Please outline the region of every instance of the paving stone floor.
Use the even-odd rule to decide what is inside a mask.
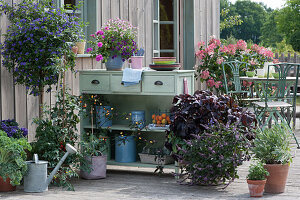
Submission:
[[[40,193],[24,193],[22,187],[17,187],[17,191],[6,193],[0,193],[0,199],[11,200],[34,200],[38,199],[45,200],[88,200],[92,199],[109,200],[130,199],[139,200],[150,199],[175,200],[180,199],[184,200],[193,199],[250,199],[247,186],[246,179],[249,163],[250,162],[245,162],[238,170],[240,178],[236,180],[225,189],[221,186],[191,186],[181,185],[170,175],[165,175],[159,178],[157,175],[153,175],[153,169],[147,169],[127,168],[126,172],[123,167],[110,166],[106,179],[96,180],[85,180],[81,179],[75,180],[73,182],[76,191],[66,191],[56,187],[50,187],[48,192]],[[293,162],[290,167],[289,175],[285,193],[275,195],[273,194],[264,194],[263,199],[272,199],[287,200],[300,199],[300,150],[293,146],[293,153],[294,157]],[[300,129],[297,133],[297,136],[300,140]]]

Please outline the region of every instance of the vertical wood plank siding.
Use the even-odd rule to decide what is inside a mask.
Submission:
[[[92,4],[97,6],[91,12],[98,11],[95,13],[88,13],[87,18],[94,18],[93,20],[97,22],[96,26],[90,28],[98,30],[109,18],[119,18],[130,21],[134,26],[138,26],[138,46],[145,49],[144,66],[148,66],[152,61],[152,54],[153,50],[152,46],[153,42],[153,10],[154,4],[153,0],[94,0]],[[13,86],[13,76],[3,67],[1,62],[1,72],[0,91],[1,95],[0,102],[0,119],[16,119],[21,126],[29,128],[29,139],[30,141],[34,140],[36,126],[32,122],[34,118],[38,117],[38,98],[26,94],[26,90],[24,86]],[[212,34],[219,36],[219,12],[219,0],[194,0],[194,15],[195,27],[194,34],[195,48],[198,41],[202,40],[207,41]],[[104,65],[88,57],[78,56],[76,63],[76,70],[87,69],[97,69],[104,68]],[[67,83],[74,95],[79,95],[79,84],[78,73],[76,76],[68,72],[66,76]],[[54,85],[50,93],[45,93],[45,104],[53,106],[55,102],[55,92],[56,88]],[[1,42],[5,41],[3,35],[6,31],[8,22],[5,16],[1,16]],[[10,3],[17,3],[21,0],[5,0]],[[178,5],[183,5],[183,1],[191,1],[189,0],[180,0]],[[179,45],[183,45],[182,40]],[[181,34],[180,36],[181,40],[183,37]],[[184,27],[182,23],[180,27]],[[127,62],[124,66],[128,66]]]

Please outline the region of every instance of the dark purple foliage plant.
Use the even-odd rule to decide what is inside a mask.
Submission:
[[[193,96],[187,94],[175,96],[173,102],[174,106],[171,109],[171,121],[170,130],[168,133],[166,146],[173,151],[174,156],[181,164],[185,178],[189,184],[194,184],[213,185],[229,181],[229,183],[238,177],[237,172],[237,167],[250,158],[248,150],[251,146],[251,140],[255,138],[254,129],[256,125],[255,114],[240,107],[234,102],[232,98],[226,95],[217,96],[209,91],[196,91]]]

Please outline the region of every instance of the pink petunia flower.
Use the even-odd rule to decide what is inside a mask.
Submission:
[[[91,34],[90,36],[95,38],[95,34]]]
[[[103,35],[105,33],[101,30],[100,30],[96,32],[96,35]]]
[[[86,52],[89,53],[91,51],[93,51],[93,49],[91,48],[87,48]]]
[[[100,61],[103,60],[103,56],[100,54],[96,56],[96,61]]]
[[[105,30],[109,30],[109,27],[105,27]]]
[[[98,44],[98,48],[99,46],[101,48],[103,45],[102,41],[101,43],[100,41]]]

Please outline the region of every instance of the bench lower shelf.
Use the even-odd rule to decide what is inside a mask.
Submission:
[[[150,164],[142,163],[138,161],[137,162],[125,163],[117,162],[113,160],[108,160],[107,163],[107,165],[111,165],[126,166],[132,167],[149,168],[156,168],[157,165],[155,164]],[[164,165],[164,168],[169,169],[177,169],[177,166],[174,164],[167,164],[169,165]]]

